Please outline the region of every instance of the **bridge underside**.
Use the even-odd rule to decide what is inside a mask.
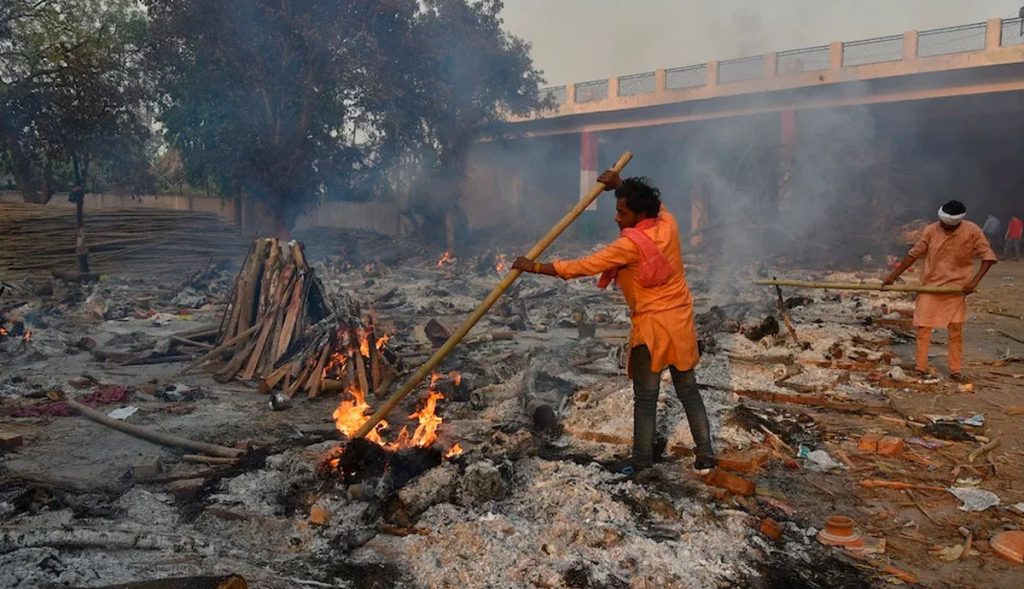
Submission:
[[[1022,215],[1024,187],[1024,65],[990,67],[982,72],[953,72],[861,83],[835,86],[749,96],[718,99],[718,105],[683,103],[623,113],[594,113],[584,116],[587,132],[557,131],[557,125],[580,125],[584,119],[575,117],[518,124],[517,130],[528,135],[480,144],[472,157],[467,206],[474,227],[514,223],[527,227],[561,214],[579,194],[580,177],[595,145],[598,167],[605,167],[627,148],[636,154],[627,174],[648,176],[662,191],[664,200],[686,226],[722,226],[735,233],[747,225],[783,220],[806,229],[797,231],[800,237],[834,246],[833,236],[840,234],[863,243],[863,251],[877,253],[886,248],[878,236],[913,218],[932,218],[939,204],[954,198],[966,203],[975,221],[992,212],[1005,221],[1010,214]],[[608,198],[580,224],[576,234],[600,240],[614,234],[614,201]],[[870,225],[873,238],[859,239],[857,224]]]

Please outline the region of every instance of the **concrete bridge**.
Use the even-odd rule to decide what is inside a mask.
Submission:
[[[508,130],[528,136],[605,131],[792,110],[887,103],[1024,90],[1024,42],[1020,19],[993,19],[986,22],[926,31],[908,31],[900,35],[771,53],[763,55],[639,73],[543,89],[556,107],[535,117],[511,119]]]
[[[884,190],[892,190],[926,215],[941,198],[965,198],[974,211],[1024,215],[1014,204],[1024,193],[1024,168],[1019,162],[1024,149],[1024,42],[1021,19],[991,19],[986,22],[813,47],[581,82],[545,89],[555,108],[530,117],[509,119],[474,155],[468,180],[472,226],[501,225],[524,214],[555,215],[569,203],[560,195],[580,194],[595,181],[597,172],[628,148],[638,155],[628,173],[652,176],[670,205],[697,229],[701,206],[746,198],[769,210],[806,197],[816,207],[830,190],[834,199],[861,199],[878,188],[866,188],[860,177],[892,175]],[[594,225],[602,228],[615,203],[604,202]],[[810,185],[818,176],[847,187],[844,195],[834,186]],[[837,151],[835,138],[849,143],[848,152]]]

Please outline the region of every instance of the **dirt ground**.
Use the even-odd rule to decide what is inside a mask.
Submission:
[[[444,408],[443,438],[467,446],[466,458],[437,467],[408,487],[403,503],[423,502],[423,511],[397,528],[425,531],[398,536],[381,532],[381,521],[395,528],[394,496],[365,499],[366,486],[319,483],[312,472],[339,438],[330,417],[338,396],[298,401],[286,411],[273,411],[252,384],[217,384],[204,372],[179,374],[182,364],[113,367],[70,345],[81,336],[93,337],[100,349],[116,338],[162,340],[171,334],[217,324],[218,305],[210,305],[157,326],[151,317],[101,321],[51,318],[54,329],[37,329],[32,342],[0,354],[0,431],[23,436],[23,445],[0,452],[0,533],[120,526],[175,536],[176,548],[148,551],[40,544],[17,550],[8,536],[0,538],[4,566],[25,566],[36,577],[2,577],[11,586],[105,586],[114,582],[187,575],[241,573],[255,587],[698,587],[879,587],[902,583],[930,587],[1016,587],[1022,568],[997,557],[987,545],[994,533],[1024,526],[1024,512],[1008,507],[1024,502],[1024,433],[1021,422],[1024,345],[1024,263],[998,264],[972,298],[966,333],[966,360],[973,393],[947,381],[877,380],[889,367],[875,358],[871,369],[816,368],[834,340],[852,349],[851,337],[893,340],[892,353],[911,363],[913,343],[864,320],[880,303],[910,309],[910,297],[814,294],[814,301],[791,312],[805,349],[787,342],[785,334],[755,344],[739,334],[719,334],[720,350],[706,354],[698,371],[720,450],[768,452],[772,439],[750,422],[757,419],[785,442],[761,468],[738,473],[758,486],[752,497],[717,489],[689,472],[689,434],[671,390],[666,390],[660,430],[668,440],[665,458],[651,471],[627,480],[600,465],[627,453],[631,426],[631,394],[616,353],[627,324],[617,294],[596,293],[591,286],[526,281],[514,298],[525,302],[497,309],[481,328],[483,332],[520,323],[513,341],[471,345],[445,365],[489,378],[482,403],[452,403]],[[494,275],[450,274],[428,265],[391,274],[354,271],[331,276],[332,286],[379,302],[398,291],[408,304],[380,315],[407,344],[428,317],[457,323],[496,279]],[[129,423],[212,443],[255,448],[246,459],[227,467],[185,463],[181,451],[158,446],[77,417],[27,416],[19,412],[45,402],[46,392],[87,393],[98,383],[130,387],[131,395],[116,405],[137,407]],[[530,435],[520,383],[539,370],[549,381],[572,380],[572,392],[557,409],[565,430],[560,437]],[[741,359],[791,354],[807,366],[803,384],[807,398],[825,395],[840,408],[745,398],[736,391],[750,389],[792,394],[770,375],[777,365],[744,364]],[[863,535],[885,540],[884,553],[860,556],[820,545],[814,538],[828,516],[851,515]],[[998,494],[1000,506],[967,513],[949,491],[865,488],[866,478],[938,487],[977,487]],[[770,310],[774,294],[747,287],[726,297],[710,289],[699,267],[690,274],[700,312],[735,299],[751,300]],[[983,426],[962,428],[977,440],[936,443],[922,428],[930,415],[966,417],[983,414]],[[858,440],[869,431],[907,439],[903,453],[891,457],[857,451]],[[597,339],[582,341],[566,319],[581,300],[596,311]],[[808,458],[795,458],[799,444],[823,451],[844,465],[816,471]],[[779,521],[784,534],[777,543],[758,531],[767,517]],[[334,514],[331,523],[317,528],[308,519],[314,504]],[[197,493],[178,497],[172,482],[199,481]],[[936,335],[934,364],[944,374],[944,335]],[[998,438],[1000,444],[971,463],[967,454]],[[537,362],[562,355],[557,369]]]

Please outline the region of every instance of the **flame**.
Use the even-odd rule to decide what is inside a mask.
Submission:
[[[449,459],[462,454],[463,450],[460,444],[456,443],[444,454],[444,459]]]
[[[0,336],[7,336],[9,332],[8,331],[6,328],[2,327],[0,327]]]
[[[461,386],[461,378],[462,380],[461,374],[457,371],[454,370],[449,372],[448,376],[453,382],[456,387]]]
[[[455,259],[452,255],[450,251],[446,251],[438,261],[437,263],[437,267],[442,267],[446,265],[450,265],[454,263]]]
[[[366,413],[370,408],[365,399],[365,395],[358,387],[353,385],[347,389],[351,399],[343,399],[332,415],[337,429],[349,438],[367,421]],[[383,446],[385,443],[379,433],[388,427],[387,422],[382,419],[364,438],[369,441]]]
[[[418,419],[419,424],[413,434],[410,445],[417,447],[425,447],[429,446],[435,442],[437,438],[436,430],[442,422],[442,418],[436,415],[436,404],[438,400],[444,398],[443,394],[435,391],[430,391],[423,407],[409,416],[409,419]]]
[[[364,357],[369,358],[370,350],[369,345],[369,335],[367,331],[361,328],[357,329],[357,333],[359,340],[359,348],[360,354]]]
[[[375,346],[378,351],[383,350],[391,338],[389,334],[385,334],[376,339]]]
[[[33,334],[31,330],[26,330],[23,336],[23,341],[28,341],[32,339]]]
[[[325,365],[321,375],[322,380],[328,378],[332,373],[336,375],[345,369],[346,364],[348,360],[348,355],[340,352],[334,352],[329,357]]]
[[[498,274],[504,274],[508,269],[507,258],[505,254],[499,254],[496,258],[496,263],[495,267]]]

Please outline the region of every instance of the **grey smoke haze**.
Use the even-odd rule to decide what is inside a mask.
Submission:
[[[894,34],[901,32],[980,22],[988,18],[1017,16],[1022,0],[505,0],[504,18],[507,29],[533,44],[533,58],[550,85],[574,82],[763,53]]]

